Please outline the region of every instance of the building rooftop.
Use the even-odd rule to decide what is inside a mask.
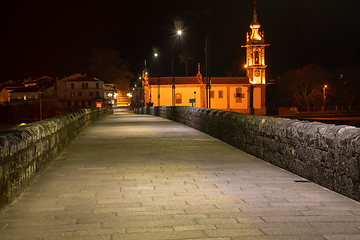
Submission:
[[[210,80],[211,80],[211,84],[250,84],[249,79],[248,77],[211,77]],[[175,84],[202,84],[206,82],[206,81],[205,77],[202,78],[202,82],[199,82],[199,79],[196,77],[175,77]],[[163,85],[171,85],[172,83],[172,77],[153,77],[149,78],[150,85],[157,85],[159,84],[158,79],[160,79],[160,84]]]
[[[80,77],[78,78],[69,80],[66,82],[102,82],[101,80],[94,78],[84,77]]]

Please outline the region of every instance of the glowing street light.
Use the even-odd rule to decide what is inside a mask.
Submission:
[[[172,58],[171,62],[172,72],[172,106],[175,106],[175,84],[174,67],[174,59],[173,61],[174,55],[174,45],[173,43],[172,50]],[[182,29],[182,24],[183,24],[181,20],[176,20],[175,23],[175,29],[178,29],[177,32],[176,32],[179,37],[181,36],[182,32],[180,29]]]
[[[157,93],[158,97],[157,97],[158,99],[158,106],[160,106],[160,84],[159,71],[159,67],[158,52],[157,54],[158,50],[157,48],[154,48],[154,53],[155,51],[154,55],[156,59],[157,66],[156,73],[158,80],[157,79],[158,83],[158,95]]]

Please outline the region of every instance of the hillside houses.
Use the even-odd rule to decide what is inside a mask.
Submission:
[[[77,73],[60,79],[56,79],[46,76],[36,79],[25,79],[21,84],[10,80],[0,85],[0,102],[2,106],[18,106],[16,111],[22,111],[23,107],[30,106],[26,109],[42,109],[43,115],[56,116],[78,109],[85,108],[92,108],[100,106],[95,103],[99,101],[101,106],[116,104],[116,88],[113,83],[106,84],[103,80],[88,77],[85,75]],[[49,111],[49,115],[45,113]]]

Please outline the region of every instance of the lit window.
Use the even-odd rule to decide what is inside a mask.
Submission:
[[[255,51],[255,64],[259,64],[259,52],[257,51]]]

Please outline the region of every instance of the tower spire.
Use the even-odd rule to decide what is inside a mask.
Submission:
[[[257,19],[256,0],[254,0],[253,20],[250,26],[251,31],[247,33],[246,38],[246,45],[242,47],[246,47],[246,63],[247,75],[249,78],[250,83],[255,84],[266,84],[265,77],[265,67],[266,69],[265,60],[265,47],[269,45],[264,43],[264,33],[259,31],[261,26]]]
[[[256,0],[254,0],[254,9],[253,18],[253,22],[256,21],[257,23],[257,18],[256,5]]]
[[[261,26],[257,19],[256,6],[256,0],[254,0],[254,7],[253,20],[250,26],[250,27],[252,30],[250,38],[252,40],[261,40],[261,35],[259,33],[259,29]]]

